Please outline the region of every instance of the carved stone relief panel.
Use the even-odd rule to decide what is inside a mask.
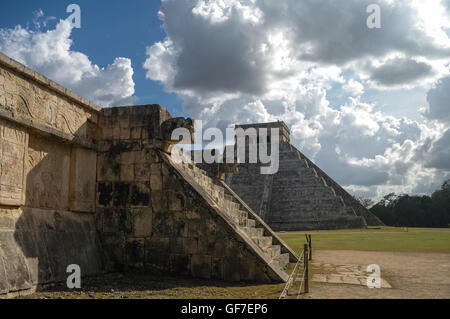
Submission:
[[[24,205],[25,201],[25,159],[27,158],[28,134],[25,129],[7,121],[0,119],[0,205],[15,206]]]
[[[98,118],[97,112],[81,106],[62,96],[57,94],[50,89],[34,83],[15,74],[4,69],[0,68],[0,108],[19,116],[32,120],[37,123],[51,127],[65,133],[86,138],[94,138],[94,136],[87,136],[86,123],[88,119],[92,122],[96,122]]]

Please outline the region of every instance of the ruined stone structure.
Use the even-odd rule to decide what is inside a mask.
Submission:
[[[239,173],[226,175],[226,182],[271,228],[277,231],[282,230],[340,229],[351,228],[364,228],[368,225],[373,226],[383,225],[381,221],[371,213],[297,149],[290,144],[290,130],[283,122],[268,123],[236,126],[245,130],[251,128],[258,130],[262,128],[276,128],[280,130],[279,145],[279,171],[273,175],[262,175],[260,171],[261,163],[251,164],[247,162],[239,164]],[[251,137],[246,140],[246,151],[251,144],[259,144],[263,140],[257,135],[256,139]]]
[[[230,281],[283,282],[288,278],[284,270],[289,261],[295,262],[297,257],[252,209],[248,206],[219,178],[211,177],[191,163],[177,164],[171,154],[172,148],[178,141],[170,140],[171,130],[178,127],[193,129],[191,119],[172,119],[168,111],[158,105],[138,106],[103,109],[0,53],[0,298],[31,292],[42,285],[67,280],[66,267],[74,263],[80,266],[83,276],[99,274],[106,271],[136,271],[152,273],[166,273]]]

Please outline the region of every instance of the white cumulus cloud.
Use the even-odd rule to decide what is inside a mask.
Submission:
[[[283,120],[290,126],[292,142],[313,159],[328,173],[351,191],[371,197],[379,197],[388,192],[429,192],[438,187],[450,172],[442,173],[442,156],[446,156],[449,142],[443,134],[446,129],[445,125],[424,118],[413,120],[401,115],[392,116],[379,110],[384,101],[377,103],[364,101],[365,94],[389,94],[391,89],[412,89],[420,86],[425,93],[437,79],[447,76],[450,62],[450,40],[444,30],[449,26],[445,6],[449,1],[430,0],[430,2],[401,0],[397,1],[381,0],[382,29],[370,29],[366,27],[366,7],[374,1],[364,0],[333,1],[297,0],[276,1],[270,0],[191,0],[187,1],[163,0],[159,16],[163,23],[167,38],[148,47],[145,68],[149,79],[161,82],[168,92],[176,93],[182,99],[184,111],[212,126],[223,128],[233,124]],[[445,112],[446,83],[443,79],[429,95],[429,117]],[[437,150],[438,160],[428,157],[428,150]],[[422,105],[411,105],[420,118],[419,109]],[[339,106],[329,96],[340,96]]]
[[[104,107],[115,105],[132,104],[134,100],[134,90],[133,71],[130,58],[116,58],[113,63],[103,68],[93,64],[85,54],[71,50],[72,42],[71,38],[72,26],[68,21],[61,20],[54,29],[45,31],[37,30],[32,30],[18,26],[12,29],[0,29],[0,51],[12,58],[20,62],[86,98]]]

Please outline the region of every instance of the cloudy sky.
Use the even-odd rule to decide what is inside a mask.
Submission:
[[[75,29],[67,20],[66,6],[74,1],[19,1],[3,0],[0,24],[0,50],[10,56],[103,106],[158,103],[166,107],[176,116],[190,116],[204,121],[206,126],[223,128],[235,124],[284,120],[292,130],[292,143],[352,193],[361,196],[378,198],[390,192],[428,195],[450,177],[450,0],[321,0],[191,0],[77,1],[81,8],[81,29]],[[367,6],[377,4],[381,10],[381,28],[367,28]]]

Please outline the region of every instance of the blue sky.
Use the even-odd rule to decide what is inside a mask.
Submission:
[[[161,5],[160,0],[139,0],[125,1],[121,0],[99,1],[82,0],[78,1],[68,0],[57,0],[23,1],[3,0],[1,17],[0,28],[12,28],[18,25],[26,26],[28,24],[32,29],[32,22],[35,11],[43,10],[45,17],[56,17],[55,21],[50,19],[47,29],[54,28],[59,19],[66,19],[70,14],[65,12],[68,4],[77,3],[81,8],[82,28],[72,30],[73,50],[82,52],[88,56],[92,62],[101,67],[105,67],[116,57],[126,57],[131,59],[134,75],[136,104],[160,104],[164,106],[173,114],[177,116],[187,115],[181,110],[181,100],[174,94],[169,94],[164,91],[160,83],[145,79],[146,70],[141,67],[146,58],[145,54],[147,46],[164,39],[165,33],[162,27],[162,21],[158,19],[157,13]]]
[[[450,0],[344,0],[283,0],[283,5],[274,0],[137,0],[127,1],[45,0],[39,1],[3,0],[0,23],[0,51],[67,87],[103,107],[138,104],[161,104],[175,116],[187,116],[203,121],[203,127],[217,127],[221,129],[237,124],[282,120],[291,128],[291,142],[349,191],[360,196],[379,198],[388,193],[428,194],[437,189],[450,174]],[[67,20],[66,6],[76,2],[81,8],[81,29],[74,29]],[[380,28],[369,28],[367,6],[374,3],[379,4]],[[40,9],[43,13],[38,29],[33,23]]]

